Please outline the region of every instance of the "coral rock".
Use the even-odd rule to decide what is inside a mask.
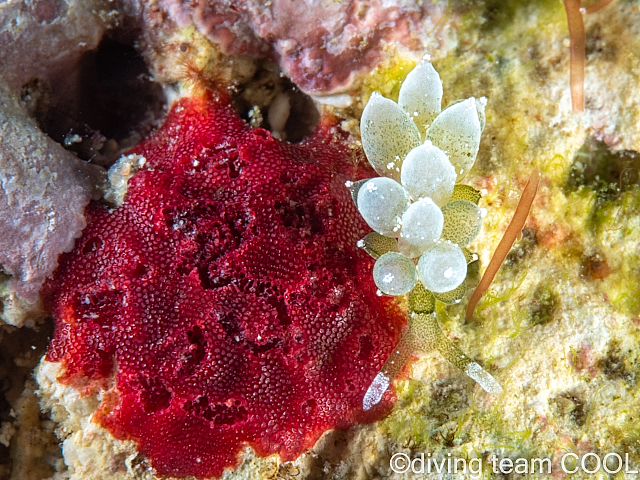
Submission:
[[[442,20],[447,2],[385,1],[298,2],[287,0],[273,0],[269,1],[245,0],[240,1],[214,0],[195,2],[184,0],[163,0],[173,19],[183,24],[194,22],[203,33],[220,45],[226,54],[247,54],[279,60],[284,70],[298,86],[308,93],[325,94],[344,92],[350,87],[355,75],[367,73],[380,60],[384,45],[393,43],[409,50],[422,52],[427,46],[445,46],[442,34],[447,22]]]
[[[12,279],[4,281],[0,293],[4,306],[2,318],[5,322],[20,327],[27,318],[37,314],[38,292],[46,276],[50,275],[56,267],[59,253],[72,249],[75,237],[79,237],[84,224],[83,210],[90,200],[96,183],[103,172],[101,168],[82,162],[43,134],[26,114],[15,96],[0,84],[0,217],[3,231],[0,237],[0,266]]]
[[[56,78],[64,82],[79,61],[82,54],[96,48],[113,14],[107,12],[107,2],[88,0],[73,1],[63,0],[35,0],[30,2],[10,1],[0,3],[0,72],[0,76],[12,89],[17,90],[33,78],[52,79]]]
[[[237,464],[239,452],[248,444],[262,455],[277,453],[290,460],[314,443],[324,431],[380,417],[391,403],[388,395],[382,407],[366,414],[361,407],[366,389],[398,340],[404,317],[392,299],[378,297],[371,276],[373,261],[355,245],[368,230],[343,183],[372,172],[357,172],[346,136],[326,117],[311,138],[298,145],[278,141],[261,128],[253,130],[237,116],[224,93],[178,101],[161,130],[129,153],[146,158],[143,168],[132,178],[123,204],[114,210],[93,202],[86,210],[87,226],[74,251],[61,257],[54,279],[47,284],[45,300],[57,323],[47,360],[61,362],[66,371],[58,380],[79,388],[105,385],[114,373],[114,386],[106,393],[94,418],[118,439],[135,441],[159,475],[208,477],[221,475],[224,468]]]

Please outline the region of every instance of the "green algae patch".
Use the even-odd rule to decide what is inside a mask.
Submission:
[[[536,288],[533,294],[532,304],[530,308],[530,325],[536,325],[545,324],[551,321],[559,303],[559,298],[551,284],[547,282],[543,282]]]
[[[453,439],[460,435],[463,427],[473,414],[473,410],[469,404],[469,399],[465,380],[458,379],[450,381],[441,381],[436,385],[430,387],[417,380],[405,380],[397,381],[395,385],[398,398],[397,406],[390,415],[380,422],[380,426],[383,432],[392,437],[398,444],[410,444],[416,448],[433,449],[453,446]]]
[[[621,313],[636,316],[640,315],[640,298],[638,294],[640,291],[640,257],[636,254],[630,254],[625,256],[623,263],[618,268],[611,276],[606,283],[604,289],[609,293],[612,305]]]
[[[416,66],[417,62],[399,55],[394,55],[380,63],[365,79],[362,86],[360,96],[364,106],[372,92],[377,92],[387,98],[397,102],[401,84],[412,69]]]
[[[502,457],[515,456],[528,459],[539,457],[549,457],[552,453],[551,449],[536,444],[536,438],[532,429],[514,430],[509,422],[503,419],[499,400],[493,407],[481,407],[477,404],[482,397],[474,397],[466,381],[454,380],[438,380],[429,388],[413,380],[397,381],[398,404],[392,413],[378,424],[381,430],[397,444],[416,452],[427,452],[434,459],[449,456],[468,459],[483,456],[483,471],[491,472],[489,453],[495,453]],[[482,451],[477,450],[478,441],[483,445]]]
[[[481,32],[488,33],[494,30],[501,33],[510,31],[514,26],[514,16],[523,14],[523,2],[496,0],[487,0],[484,4],[484,10],[483,14],[484,20],[479,29]],[[554,14],[561,10],[561,6],[558,1],[550,0],[535,0],[527,3],[528,6],[533,7],[537,10]],[[543,18],[542,21],[549,19]]]

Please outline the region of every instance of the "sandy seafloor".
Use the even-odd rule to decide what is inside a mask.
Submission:
[[[617,454],[629,460],[620,473],[578,473],[571,478],[640,478],[640,453],[640,113],[640,1],[618,0],[586,18],[585,113],[572,112],[569,85],[569,36],[563,4],[556,0],[538,0],[530,2],[481,0],[457,3],[444,11],[434,42],[414,50],[389,43],[380,46],[381,61],[348,85],[352,105],[333,107],[357,135],[357,121],[370,92],[376,89],[393,98],[401,81],[421,54],[429,53],[443,81],[445,106],[458,98],[487,96],[487,121],[476,163],[466,182],[486,192],[479,205],[488,210],[481,234],[470,247],[481,259],[470,276],[470,287],[477,283],[503,233],[531,170],[538,168],[543,178],[526,227],[471,321],[464,321],[464,308],[472,289],[460,305],[439,307],[439,317],[446,334],[489,370],[504,387],[503,395],[490,395],[435,353],[417,356],[403,378],[394,383],[399,399],[390,415],[376,423],[328,433],[296,462],[280,463],[277,458],[257,459],[249,451],[239,469],[224,478],[339,479],[471,478],[469,473],[393,473],[389,462],[394,454],[482,460],[483,478],[541,478],[546,475],[492,472],[492,455],[513,460],[551,459],[554,478],[564,478],[560,460],[564,454]],[[0,332],[0,377],[3,387],[0,402],[0,479],[33,480],[46,478],[107,479],[153,478],[130,444],[115,441],[89,420],[98,399],[80,396],[55,383],[54,366],[40,371],[39,387],[32,378],[54,327],[33,302],[19,304],[8,275],[3,275],[1,294],[5,324]],[[128,23],[153,21],[150,15],[141,20],[137,9],[68,1],[76,23],[58,24],[48,2],[41,2],[36,25],[11,21],[16,2],[0,3],[0,49],[0,79],[5,86],[0,119],[23,117],[23,131],[32,139],[41,134],[26,116],[37,120],[41,129],[53,121],[39,112],[35,94],[25,95],[25,84],[34,77],[60,86],[60,71],[99,45],[104,33],[136,44],[154,79],[165,87],[175,80],[176,63],[168,49],[154,49],[154,43],[192,38],[198,55],[219,58],[193,28],[173,26],[162,31],[162,40],[147,31],[134,33]],[[144,101],[147,114],[130,121],[131,132],[112,132],[99,146],[67,141],[80,159],[97,156],[104,167],[114,161],[118,151],[147,134],[162,115],[162,91],[156,86]],[[253,101],[267,109],[271,99],[251,83],[252,61],[239,56],[229,72],[253,87]],[[57,58],[34,54],[33,46],[58,36],[63,29],[68,43],[59,42]],[[41,153],[61,162],[77,159],[40,136]],[[3,129],[0,160],[23,139]],[[21,43],[10,35],[20,26],[32,36]],[[16,91],[28,113],[15,114],[15,103]],[[66,435],[64,459],[54,429]],[[1,224],[17,221],[2,209]],[[50,125],[48,133],[56,143],[64,143]],[[35,391],[39,389],[46,408],[42,414]],[[5,273],[13,259],[1,256]],[[65,109],[51,109],[54,115],[66,116]],[[91,194],[78,192],[79,205]],[[29,255],[24,248],[14,255]]]

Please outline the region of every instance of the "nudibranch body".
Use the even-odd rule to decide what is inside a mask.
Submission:
[[[393,295],[409,294],[409,315],[408,330],[368,390],[362,404],[366,410],[379,402],[391,381],[400,370],[412,352],[437,349],[449,360],[462,369],[488,392],[499,393],[501,388],[491,375],[470,359],[446,338],[440,329],[435,314],[435,300],[450,303],[459,303],[466,291],[467,264],[478,258],[465,248],[479,233],[486,210],[477,207],[481,195],[471,187],[457,183],[468,173],[476,158],[485,121],[486,98],[471,98],[457,102],[441,111],[442,85],[438,74],[428,60],[424,58],[409,75],[401,86],[398,104],[374,92],[364,110],[361,121],[362,143],[369,162],[381,177],[347,183],[361,215],[374,231],[357,244],[377,259],[372,274],[380,294]]]

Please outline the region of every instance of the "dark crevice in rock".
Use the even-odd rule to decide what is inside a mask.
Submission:
[[[44,354],[53,332],[53,321],[49,318],[45,321],[37,325],[35,329],[27,328],[15,329],[11,327],[6,327],[0,333],[0,424],[5,422],[12,423],[18,430],[20,426],[15,413],[19,407],[19,401],[24,392],[27,382],[32,379],[33,371]],[[12,460],[10,454],[10,448],[0,444],[0,479],[3,472],[12,471]],[[51,468],[46,465],[46,460],[41,457],[32,459],[38,464],[33,466],[35,470]],[[15,443],[17,436],[20,432],[15,432],[10,442]]]
[[[622,192],[637,188],[640,183],[640,156],[637,152],[624,150],[620,151],[612,151],[605,143],[589,138],[575,155],[564,187],[566,194],[581,188],[587,188],[595,191],[600,199],[604,201],[616,198]]]
[[[85,53],[72,71],[68,71],[47,83],[35,78],[22,87],[21,97],[24,105],[43,131],[68,150],[76,153],[79,158],[105,166],[112,164],[121,151],[137,143],[151,131],[164,108],[164,96],[161,86],[153,81],[142,57],[135,48],[130,33],[117,31],[104,38],[97,49]]]
[[[250,80],[236,87],[236,91],[233,97],[233,103],[236,110],[242,118],[255,128],[259,127],[267,129],[275,136],[292,143],[298,143],[311,135],[319,121],[320,115],[312,99],[298,88],[286,77],[282,75],[278,66],[271,62],[264,60],[258,62],[256,72]]]

